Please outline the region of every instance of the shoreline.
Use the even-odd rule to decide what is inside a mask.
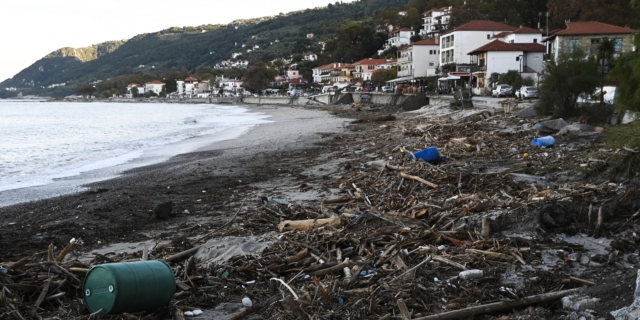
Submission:
[[[227,129],[223,131],[189,138],[150,149],[142,151],[134,158],[122,163],[69,175],[64,177],[55,178],[50,183],[0,191],[3,199],[0,203],[0,208],[27,202],[82,192],[87,190],[86,185],[115,178],[132,169],[157,164],[168,160],[172,157],[182,154],[208,150],[232,148],[233,143],[228,144],[229,141],[241,141],[240,145],[245,144],[242,138],[262,124],[244,125]],[[259,121],[276,122],[287,121],[297,113],[303,112],[298,109],[290,108],[292,114],[288,115],[273,108],[258,107],[249,105],[237,105],[233,106],[242,109],[247,114],[257,114],[259,118],[265,118]],[[227,107],[224,105],[217,105],[221,107]]]
[[[191,179],[196,174],[204,180],[214,180],[226,185],[247,184],[253,176],[262,174],[240,169],[242,161],[259,165],[273,161],[264,155],[294,153],[311,148],[320,140],[319,133],[342,132],[345,119],[328,115],[326,111],[284,106],[262,107],[241,105],[251,112],[263,112],[271,117],[265,119],[273,122],[256,125],[236,138],[206,144],[205,136],[185,140],[181,143],[196,143],[201,146],[194,151],[179,154],[159,163],[126,169],[115,177],[82,185],[78,192],[0,207],[0,226],[5,232],[1,239],[21,234],[43,245],[52,241],[58,245],[72,238],[83,238],[87,246],[98,246],[103,243],[112,243],[114,239],[88,240],[98,234],[103,234],[102,225],[117,218],[110,216],[109,211],[114,210],[127,216],[123,225],[132,226],[131,231],[140,229],[139,218],[130,216],[137,211],[145,212],[151,208],[154,201],[164,199],[171,200],[173,192],[183,185],[188,188],[193,188]],[[26,243],[13,250],[0,252],[0,260],[9,258],[14,254],[22,254],[30,249],[39,251],[46,247]],[[174,212],[194,211],[192,206],[174,202]],[[76,226],[80,231],[59,232],[66,223]],[[98,211],[103,219],[91,220]],[[150,229],[159,228],[152,223]],[[130,225],[126,220],[134,220]],[[256,164],[255,159],[261,159]]]

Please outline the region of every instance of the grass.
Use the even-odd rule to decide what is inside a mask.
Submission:
[[[640,121],[636,121],[626,125],[615,126],[606,131],[604,138],[606,148],[616,149],[627,148],[640,151]],[[615,176],[628,178],[640,173],[640,153],[625,152],[621,153],[625,155],[620,158],[621,162],[615,169]]]

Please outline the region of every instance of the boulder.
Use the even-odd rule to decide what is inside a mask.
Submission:
[[[636,287],[634,295],[634,301],[631,306],[622,308],[609,313],[617,320],[640,320],[640,268],[638,274],[636,281]]]
[[[560,130],[568,125],[568,123],[566,122],[561,118],[557,119],[549,120],[539,123],[538,124],[536,128],[541,134],[547,134],[545,135],[558,133]]]

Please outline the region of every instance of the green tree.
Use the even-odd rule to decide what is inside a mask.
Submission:
[[[620,58],[617,59],[615,65],[607,76],[607,81],[615,83],[617,85],[615,102],[616,108],[622,111],[627,110],[640,111],[640,53],[637,51],[624,53]],[[640,43],[640,36],[636,35],[634,39],[634,43],[637,48]]]
[[[252,92],[259,92],[267,88],[270,82],[273,81],[277,73],[274,69],[269,68],[263,63],[257,63],[245,73],[243,80],[243,84],[244,88]]]
[[[373,73],[371,81],[376,84],[383,84],[386,82],[394,79],[397,78],[397,69],[393,68],[389,68],[391,69],[380,70],[382,71],[377,71]]]
[[[514,88],[518,88],[523,85],[522,84],[522,78],[518,70],[510,70],[499,78],[499,83],[504,84],[508,84]]]
[[[97,89],[92,85],[88,84],[83,84],[85,85],[81,85],[77,90],[77,92],[86,97],[90,97],[91,96],[95,93]]]
[[[135,97],[133,98],[138,97],[139,93],[139,91],[137,87],[133,87],[132,89],[131,87],[131,91],[130,89],[132,96]]]
[[[593,93],[600,83],[600,79],[597,72],[597,64],[595,60],[587,60],[585,52],[580,48],[578,48],[571,53],[564,53],[560,55],[558,61],[550,60],[546,63],[546,67],[540,85],[541,95],[538,107],[538,113],[543,114],[551,113],[556,117],[567,117],[577,115],[577,101],[580,95]]]

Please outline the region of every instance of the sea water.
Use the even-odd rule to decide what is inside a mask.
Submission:
[[[126,103],[33,102],[0,101],[0,206],[78,191],[79,186],[69,182],[53,188],[54,183],[87,173],[102,170],[103,174],[93,177],[94,182],[120,173],[103,170],[129,163],[150,164],[149,161],[138,161],[146,154],[163,147],[169,151],[153,158],[154,162],[162,161],[175,154],[194,151],[195,145],[185,148],[180,142],[196,137],[210,137],[204,141],[213,142],[235,138],[256,125],[268,122],[266,114],[251,112],[243,107],[205,104]],[[84,178],[81,183],[93,182]],[[176,148],[165,148],[173,144]]]

